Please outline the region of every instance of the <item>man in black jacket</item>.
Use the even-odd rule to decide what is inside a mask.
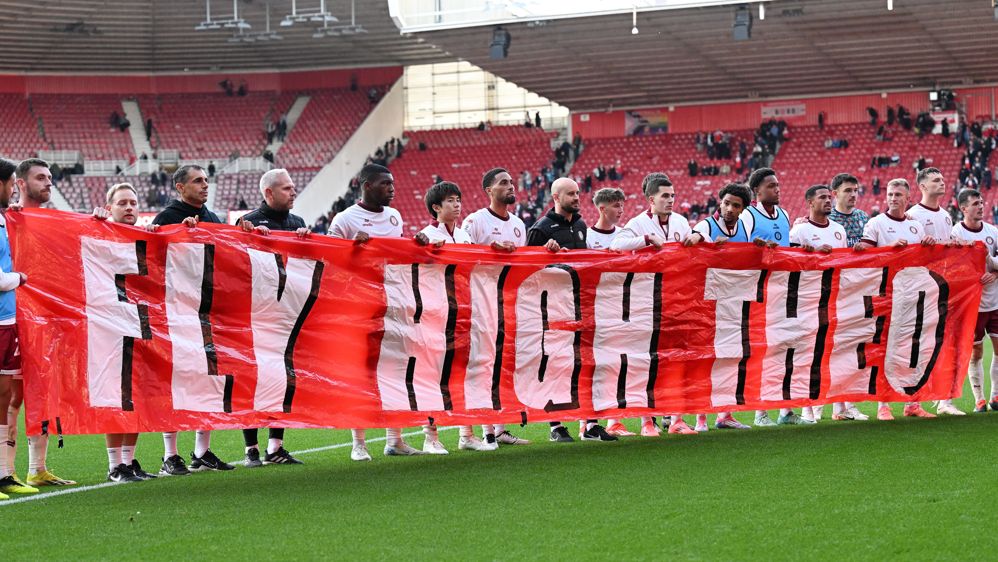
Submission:
[[[552,252],[574,249],[587,249],[586,236],[588,227],[579,213],[580,205],[579,185],[570,178],[559,178],[554,181],[551,188],[554,208],[532,226],[528,232],[527,246],[542,246]],[[580,436],[582,440],[617,441],[617,437],[609,434],[598,424],[598,420],[590,419],[586,421],[586,428]],[[550,440],[554,442],[572,442],[573,439],[561,422],[550,422],[551,429]]]
[[[208,177],[204,169],[197,165],[185,165],[178,168],[173,175],[173,181],[178,197],[165,207],[153,220],[153,224],[161,225],[184,224],[193,228],[199,222],[223,223],[218,217],[205,206],[208,198]]]
[[[239,225],[245,230],[254,229],[261,234],[268,235],[272,230],[296,232],[299,238],[306,238],[311,233],[302,218],[290,212],[293,207],[296,196],[296,188],[287,170],[278,168],[265,172],[260,180],[260,190],[264,200],[259,207],[240,218]],[[259,467],[265,464],[304,464],[289,453],[283,446],[284,428],[270,428],[266,456],[261,460],[258,442],[258,429],[243,429],[244,442],[246,450],[244,464],[248,468]]]
[[[179,196],[163,209],[153,220],[153,224],[160,225],[183,224],[193,229],[199,222],[222,223],[220,219],[205,206],[208,196],[208,178],[204,169],[197,165],[185,165],[178,168],[173,175],[173,182]],[[187,475],[192,470],[232,470],[234,467],[218,458],[210,449],[210,430],[200,430],[196,432],[195,450],[192,454],[192,461],[190,470],[185,466],[183,458],[178,454],[176,432],[164,432],[164,460],[160,474],[165,475]]]

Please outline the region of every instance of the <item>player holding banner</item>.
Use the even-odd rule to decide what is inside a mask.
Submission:
[[[354,241],[358,244],[364,244],[374,237],[399,238],[403,236],[403,224],[400,212],[389,206],[394,197],[394,179],[389,169],[374,163],[363,167],[359,175],[361,186],[361,200],[335,216],[329,230],[329,236]],[[422,451],[412,447],[403,439],[401,428],[387,428],[384,456],[409,456],[426,454]],[[352,440],[351,459],[355,461],[370,461],[371,457],[366,448],[366,429],[352,429]],[[419,232],[415,238],[417,243],[424,245],[429,241],[425,234]]]
[[[978,319],[975,329],[973,350],[968,374],[975,402],[975,412],[987,412],[989,404],[985,397],[983,385],[983,344],[985,336],[990,336],[993,350],[998,349],[998,276],[998,228],[983,221],[984,213],[984,202],[980,192],[972,189],[962,189],[958,195],[958,203],[964,218],[962,222],[954,225],[951,232],[954,239],[958,239],[970,243],[978,241],[985,245],[987,252],[985,272],[980,281],[984,287],[979,307]],[[990,370],[991,390],[990,408],[998,411],[998,364],[993,355]]]
[[[921,223],[907,217],[906,212],[910,195],[909,183],[901,177],[890,181],[887,186],[887,212],[876,216],[867,223],[862,240],[853,247],[857,251],[863,251],[869,248],[890,246],[899,248],[911,244],[935,245],[935,240],[926,234]],[[932,418],[936,415],[926,412],[918,402],[908,402],[902,412],[906,416]],[[879,402],[877,418],[883,421],[895,420],[889,404],[885,402]]]
[[[686,218],[677,213],[673,213],[675,198],[675,189],[669,177],[663,173],[652,173],[643,178],[642,189],[650,208],[631,219],[612,242],[611,248],[618,251],[638,250],[650,246],[660,249],[665,243],[680,243],[688,247],[708,239],[702,232],[693,232]],[[671,422],[667,431],[671,434],[694,434],[697,432],[683,420],[681,415],[671,415]],[[658,436],[659,432],[651,417],[642,417],[641,436]]]

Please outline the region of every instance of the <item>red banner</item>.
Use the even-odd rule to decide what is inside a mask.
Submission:
[[[510,255],[475,246],[418,247],[410,240],[375,240],[365,245],[318,236],[301,241],[284,232],[265,237],[223,225],[173,226],[155,233],[62,212],[43,210],[8,214],[16,269],[28,273],[29,283],[17,290],[29,427],[36,432],[44,421],[68,434],[254,427],[390,427],[419,425],[432,416],[439,424],[534,421],[776,408],[841,401],[942,399],[959,395],[969,358],[985,255],[982,247],[919,247],[819,254],[734,244],[620,254],[594,251],[550,252],[523,248]]]

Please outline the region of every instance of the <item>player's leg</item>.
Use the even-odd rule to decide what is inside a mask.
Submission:
[[[586,441],[617,441],[618,437],[607,432],[603,426],[599,424],[597,419],[586,419],[582,427],[585,428],[579,439]]]
[[[994,410],[998,410],[998,361],[996,361],[995,350],[998,349],[998,335],[990,335],[992,346],[992,359],[989,371],[991,385],[990,396],[991,394],[990,407]],[[998,334],[998,326],[995,326],[994,332],[989,327],[989,334]],[[998,313],[993,315],[998,321]],[[983,356],[983,346],[982,348],[982,358]]]
[[[797,414],[790,408],[781,408],[779,412],[779,416],[776,423],[779,425],[792,425],[814,423],[813,418],[809,421]]]
[[[671,422],[668,431],[669,434],[683,434],[687,435],[696,434],[697,432],[686,423],[681,415],[677,414],[671,415]]]
[[[636,434],[628,430],[626,426],[619,420],[615,418],[609,418],[607,421],[606,431],[612,435],[621,436],[634,436]]]
[[[421,450],[411,447],[403,438],[401,428],[386,428],[386,443],[384,449],[384,456],[414,456],[426,454]]]
[[[190,471],[198,471],[215,470],[224,471],[233,470],[234,466],[224,462],[213,453],[210,449],[210,444],[211,430],[197,430],[195,438],[195,448],[191,455]]]
[[[474,428],[471,426],[459,426],[459,439],[458,448],[461,450],[488,451],[496,450],[498,446],[494,439],[491,444],[485,442],[478,438],[474,433]]]
[[[190,471],[186,465],[184,459],[179,455],[177,445],[177,432],[163,432],[164,452],[163,463],[160,471],[160,475],[167,476],[178,476],[189,475]]]
[[[304,463],[290,454],[283,446],[284,432],[284,428],[270,428],[268,431],[268,441],[267,452],[264,458],[264,464],[290,464],[299,465]]]
[[[0,499],[7,499],[9,494],[19,493],[23,494],[38,493],[38,489],[26,485],[14,479],[13,472],[13,459],[8,459],[8,455],[13,455],[12,448],[7,447],[8,433],[8,420],[5,416],[0,422],[0,439],[4,440],[0,444]],[[13,376],[0,370],[0,412],[6,412],[11,396],[11,388],[13,384]]]
[[[734,418],[731,412],[719,412],[715,421],[715,427],[718,429],[750,429],[751,426],[742,423]]]
[[[351,429],[352,440],[351,459],[355,461],[370,461],[371,459],[366,447],[366,429]]]
[[[647,437],[659,437],[660,432],[653,416],[642,416],[640,419],[641,424],[640,435]]]
[[[105,436],[106,447],[108,459],[108,467],[107,481],[112,482],[121,483],[142,481],[141,479],[134,475],[130,467],[123,462],[122,457],[122,450],[125,434],[116,433],[110,433]]]
[[[907,402],[904,407],[903,411],[903,415],[909,417],[934,418],[937,416],[925,410],[919,402]]]
[[[564,427],[560,421],[549,422],[550,432],[549,440],[552,442],[573,442],[574,440],[569,433],[569,431]]]
[[[424,442],[422,450],[427,454],[442,455],[450,454],[439,440],[438,430],[435,424],[424,424],[422,427],[424,435]]]
[[[775,426],[776,424],[770,417],[766,410],[756,410],[754,420],[754,425],[761,427]]]
[[[894,417],[889,403],[885,402],[878,402],[877,419],[883,421],[893,421]]]
[[[258,428],[242,429],[245,450],[244,467],[251,468],[261,467],[263,463],[261,459],[258,442]]]
[[[122,463],[129,467],[134,475],[141,480],[155,479],[156,476],[144,471],[135,456],[135,451],[139,434],[137,433],[122,434],[121,455]]]

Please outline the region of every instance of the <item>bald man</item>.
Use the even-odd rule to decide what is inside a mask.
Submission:
[[[587,249],[586,238],[588,227],[579,213],[580,203],[580,192],[578,184],[569,178],[558,178],[552,184],[551,190],[554,206],[548,213],[533,225],[528,232],[527,246],[541,246],[552,252],[564,250]],[[581,435],[582,440],[617,441],[617,437],[606,432],[597,419],[586,420],[585,429]],[[550,442],[570,442],[574,441],[567,429],[559,422],[551,422]]]

